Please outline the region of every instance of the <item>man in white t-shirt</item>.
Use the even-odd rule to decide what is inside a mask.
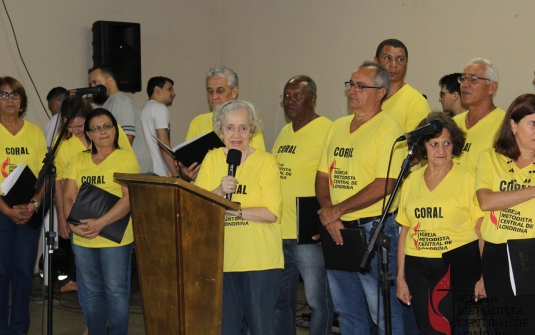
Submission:
[[[158,76],[150,79],[147,84],[147,92],[149,99],[142,107],[139,112],[144,134],[153,162],[153,172],[161,176],[169,176],[170,173],[173,177],[178,177],[177,169],[175,165],[174,158],[164,149],[159,146],[155,137],[165,144],[170,147],[170,115],[167,107],[171,105],[176,95],[173,88],[174,82],[169,78]]]

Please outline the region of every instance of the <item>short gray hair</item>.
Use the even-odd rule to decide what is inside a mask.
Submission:
[[[251,135],[263,129],[263,123],[259,116],[254,107],[250,102],[239,100],[232,100],[234,101],[229,101],[221,105],[217,110],[213,112],[213,130],[216,134],[221,135],[223,127],[227,120],[227,115],[241,109],[247,110],[249,117],[249,121],[251,125]]]
[[[499,75],[497,70],[494,66],[489,60],[482,58],[473,58],[467,65],[467,66],[480,64],[485,66],[486,68],[486,77],[490,80],[489,84],[493,82],[499,82]]]
[[[210,78],[214,76],[218,76],[227,78],[228,84],[228,86],[232,89],[237,86],[238,86],[238,77],[236,73],[231,69],[225,66],[215,66],[208,70],[206,74],[206,84]]]
[[[384,96],[380,102],[384,102],[389,93],[391,82],[391,76],[389,72],[382,66],[371,61],[364,61],[362,65],[358,68],[371,67],[375,69],[375,73],[372,79],[374,83],[374,86],[384,87],[386,91]]]

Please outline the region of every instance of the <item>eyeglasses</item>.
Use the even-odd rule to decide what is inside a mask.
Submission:
[[[251,126],[249,125],[239,125],[237,128],[233,125],[226,125],[222,128],[227,132],[234,133],[236,130],[237,129],[240,134],[244,134],[249,132],[251,128]]]
[[[7,100],[10,98],[12,98],[14,100],[19,100],[21,96],[20,97],[20,93],[16,92],[8,92],[4,91],[0,93],[0,98],[3,100]]]
[[[111,124],[108,123],[101,126],[100,125],[90,128],[90,130],[92,133],[96,133],[102,131],[100,130],[104,130],[107,131],[115,127]]]
[[[283,102],[287,102],[291,99],[296,102],[301,100],[304,98],[304,94],[300,93],[292,95],[288,94],[284,94],[280,95],[280,97]]]
[[[345,88],[348,90],[350,90],[353,86],[356,92],[362,92],[364,88],[370,88],[379,89],[384,87],[382,86],[369,86],[363,85],[360,83],[355,83],[351,81],[347,81],[349,82],[345,82]]]
[[[445,92],[441,91],[439,94],[440,99],[443,99],[446,93],[450,93],[449,92]]]
[[[474,84],[478,82],[478,80],[484,80],[491,81],[490,79],[476,76],[474,75],[471,75],[467,76],[461,76],[457,78],[459,83],[463,83],[463,82],[467,81],[471,84]]]

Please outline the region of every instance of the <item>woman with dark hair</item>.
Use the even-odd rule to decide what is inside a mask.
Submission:
[[[38,209],[43,198],[42,186],[34,195],[29,203],[8,205],[4,200],[4,191],[0,197],[0,334],[27,334],[30,326],[29,302],[32,285],[33,270],[36,261],[40,229],[33,229],[27,223]],[[4,181],[15,168],[21,163],[28,166],[36,177],[42,165],[42,161],[47,151],[44,135],[38,126],[20,118],[27,108],[27,97],[23,86],[19,81],[11,77],[0,77],[0,160],[1,166],[0,183]],[[9,192],[18,192],[15,188]]]
[[[535,217],[535,189],[534,185],[535,177],[535,94],[524,94],[514,100],[507,111],[493,148],[483,151],[479,158],[476,182],[476,193],[480,206],[485,212],[482,228],[482,236],[484,243],[482,258],[482,272],[484,280],[484,287],[489,298],[490,309],[496,331],[505,333],[507,331],[518,334],[533,334],[535,329],[535,307],[532,296],[515,296],[512,291],[509,275],[507,245],[507,240],[534,238],[535,232],[532,222]],[[511,312],[512,307],[517,312]]]
[[[399,239],[398,250],[397,296],[404,304],[413,305],[420,333],[427,334],[449,333],[455,328],[460,309],[465,306],[456,304],[467,301],[461,299],[463,294],[469,297],[480,277],[479,227],[483,214],[473,200],[475,191],[475,173],[469,169],[453,163],[452,158],[461,154],[465,139],[465,135],[448,115],[442,112],[433,112],[417,126],[419,127],[438,119],[444,126],[440,133],[427,135],[420,139],[415,150],[415,155],[421,159],[427,159],[428,165],[410,174],[403,184],[400,200],[399,213],[396,219],[402,226]]]
[[[93,111],[93,107],[85,98],[81,103],[79,110],[74,112],[75,114],[68,126],[61,143],[55,155],[54,164],[56,168],[56,172],[55,191],[54,196],[58,222],[58,231],[60,236],[64,239],[70,239],[71,232],[67,223],[63,208],[64,186],[64,173],[69,162],[79,153],[90,149],[90,143],[84,131],[84,125],[87,115]],[[76,268],[73,254],[71,251],[71,261],[66,284],[61,287],[61,292],[66,292],[74,290],[78,290],[78,297],[81,308],[85,316],[86,306],[86,292],[85,287]],[[66,120],[65,116],[73,106],[76,98],[73,95],[65,98],[61,106],[61,110],[60,129],[63,128]],[[119,147],[127,150],[133,153],[127,137],[119,126]],[[87,318],[84,318],[84,323],[87,324]],[[60,140],[56,137],[55,141]],[[68,245],[63,248],[68,248]]]
[[[84,123],[84,130],[90,149],[74,156],[68,165],[64,174],[64,214],[68,217],[80,188],[85,180],[121,199],[105,214],[98,218],[87,218],[78,226],[68,223],[73,235],[73,250],[76,256],[76,263],[87,291],[86,303],[87,325],[90,334],[106,334],[107,326],[109,334],[127,334],[129,310],[131,261],[134,240],[131,219],[119,244],[98,235],[101,230],[106,226],[124,217],[130,210],[128,188],[114,181],[113,176],[114,172],[133,173],[140,173],[140,168],[133,153],[118,146],[119,131],[116,120],[110,112],[101,107],[90,112]]]

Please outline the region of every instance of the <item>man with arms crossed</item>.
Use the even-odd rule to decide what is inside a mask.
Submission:
[[[400,126],[392,117],[381,111],[381,105],[388,94],[390,85],[390,75],[386,69],[379,65],[371,62],[366,62],[352,74],[350,81],[346,82],[348,106],[354,114],[336,120],[328,133],[318,168],[316,179],[316,194],[321,206],[319,211],[320,219],[330,235],[321,238],[331,238],[339,245],[343,244],[341,230],[362,227],[366,232],[368,238],[374,220],[379,220],[382,212],[382,204],[386,184],[388,195],[392,191],[396,176],[395,171],[399,171],[403,158],[404,150],[397,146],[392,159],[391,174],[387,179],[387,171],[391,146],[402,133]],[[335,309],[340,313],[339,320],[341,332],[345,335],[369,333],[368,308],[374,323],[379,327],[381,334],[385,332],[384,310],[382,298],[378,307],[377,300],[379,270],[376,265],[377,252],[370,262],[372,272],[368,273],[328,270],[328,278]],[[391,289],[392,334],[403,334],[402,307],[395,296],[396,288],[395,283]],[[395,261],[397,253],[397,241],[399,228],[391,212],[385,221],[384,233],[391,237],[390,259]],[[391,260],[389,271],[396,274],[396,262]],[[378,310],[383,316],[377,321]],[[336,183],[350,180],[350,184]],[[396,203],[390,211],[396,211]]]
[[[276,310],[276,334],[281,335],[296,335],[296,313],[299,273],[303,279],[306,299],[312,310],[310,329],[310,335],[330,335],[333,322],[333,305],[329,290],[322,249],[315,244],[297,244],[296,217],[296,197],[315,197],[314,185],[317,168],[326,135],[333,122],[315,113],[314,107],[317,98],[315,82],[309,76],[299,75],[293,77],[286,83],[282,97],[285,114],[292,121],[282,129],[271,151],[279,163],[282,192],[283,210],[281,221],[285,263],[282,275],[281,291]]]

